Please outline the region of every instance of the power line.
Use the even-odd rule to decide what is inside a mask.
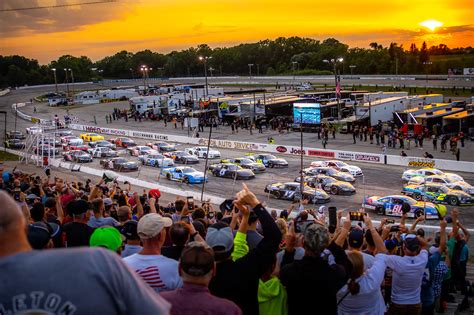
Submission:
[[[100,4],[114,2],[118,1],[116,0],[102,0],[100,1],[95,1],[79,3],[71,4],[62,4],[56,5],[42,6],[30,7],[18,8],[0,9],[0,12],[25,11],[26,10],[36,10],[41,9],[58,8],[65,7],[78,6],[87,5]]]

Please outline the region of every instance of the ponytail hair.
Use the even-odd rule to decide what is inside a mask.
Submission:
[[[347,284],[348,290],[352,295],[354,295],[358,294],[360,290],[360,286],[358,282],[355,281],[364,274],[364,262],[363,257],[361,253],[354,251],[350,251],[347,255],[352,264],[352,271],[350,277],[350,278]]]

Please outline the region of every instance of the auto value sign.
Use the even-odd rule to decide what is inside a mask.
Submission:
[[[253,151],[257,151],[262,149],[258,144],[242,142],[223,140],[212,140],[211,138],[210,146],[213,147],[231,149],[235,149]],[[199,145],[206,146],[208,145],[208,139],[199,139]]]

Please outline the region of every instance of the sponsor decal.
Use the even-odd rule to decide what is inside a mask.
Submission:
[[[289,153],[292,154],[299,155],[304,154],[302,155],[306,155],[306,151],[304,150],[292,148]]]
[[[283,146],[277,146],[276,149],[276,151],[280,153],[284,153],[287,152],[287,148]]]
[[[314,156],[327,157],[334,158],[335,156],[335,152],[328,151],[312,150],[308,150],[308,155],[310,156]]]
[[[413,167],[426,167],[431,168],[435,167],[435,160],[419,159],[414,159],[416,160],[411,160],[408,162],[408,166]]]
[[[380,156],[376,155],[362,154],[355,154],[355,160],[360,161],[375,162],[379,163],[380,161]]]
[[[259,149],[259,147],[257,144],[232,141],[222,140],[211,140],[210,145],[212,147],[231,149],[248,150],[255,151]],[[206,146],[208,145],[208,140],[206,139],[199,139],[199,145]]]
[[[127,134],[126,130],[122,130],[105,128],[90,126],[86,126],[85,131],[89,132],[105,134],[117,135],[122,136],[126,136]]]
[[[354,155],[353,153],[345,152],[338,152],[337,154],[337,158],[339,159],[348,160],[352,160],[354,159]]]

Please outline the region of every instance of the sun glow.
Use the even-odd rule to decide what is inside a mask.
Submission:
[[[437,28],[443,25],[443,23],[439,21],[432,19],[428,20],[427,20],[420,23],[420,25],[425,27],[433,31]]]

